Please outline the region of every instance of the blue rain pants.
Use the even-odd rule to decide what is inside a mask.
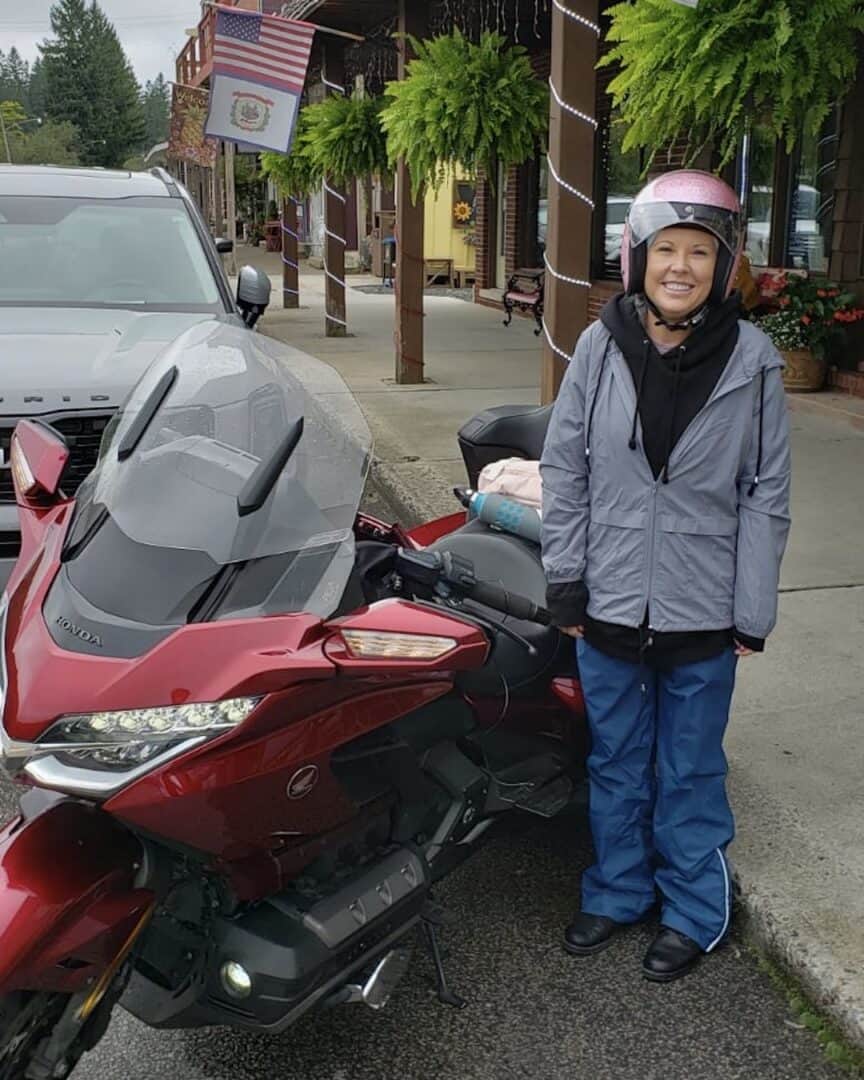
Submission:
[[[638,921],[656,902],[656,889],[662,900],[661,924],[689,936],[707,952],[719,944],[728,930],[731,904],[730,875],[724,851],[734,835],[734,821],[725,790],[727,764],[722,745],[733,691],[737,658],[731,648],[717,657],[663,671],[613,658],[580,640],[576,647],[592,742],[588,764],[591,826],[596,860],[582,878],[582,911],[624,923]]]

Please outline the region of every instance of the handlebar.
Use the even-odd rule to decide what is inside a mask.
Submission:
[[[404,578],[431,594],[448,596],[455,593],[513,618],[550,626],[553,620],[549,611],[530,600],[493,583],[477,580],[472,562],[451,552],[409,551],[401,548],[397,556],[397,572]]]

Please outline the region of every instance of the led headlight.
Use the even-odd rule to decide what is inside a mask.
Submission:
[[[39,741],[40,745],[47,744],[43,749],[108,748],[140,741],[156,743],[210,734],[235,727],[247,718],[259,702],[261,698],[238,698],[214,703],[203,703],[125,711],[100,712],[62,717]]]
[[[63,716],[34,744],[13,744],[7,739],[3,748],[8,767],[13,758],[16,772],[21,769],[48,786],[69,787],[62,778],[66,769],[106,771],[139,774],[142,767],[155,767],[199,743],[237,726],[249,716],[261,699],[256,697],[232,699],[220,702]]]

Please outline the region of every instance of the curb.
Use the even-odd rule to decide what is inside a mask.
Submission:
[[[830,950],[807,938],[803,927],[800,935],[783,927],[769,900],[760,895],[758,887],[744,888],[739,874],[733,867],[734,895],[743,917],[743,928],[746,939],[762,951],[802,987],[807,997],[832,1022],[845,1038],[859,1050],[864,1050],[864,1009],[860,995],[844,985],[841,960]]]

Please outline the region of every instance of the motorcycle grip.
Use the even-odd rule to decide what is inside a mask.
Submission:
[[[535,604],[526,598],[512,593],[501,587],[488,582],[477,581],[470,589],[467,595],[472,599],[489,607],[518,619],[543,625],[551,625],[551,616],[548,610]]]

